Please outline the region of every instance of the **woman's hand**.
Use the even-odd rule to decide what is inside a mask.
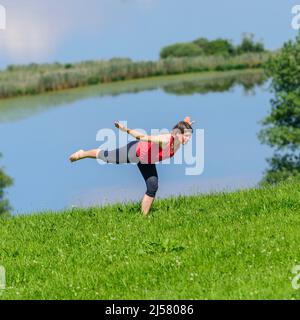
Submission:
[[[122,131],[126,132],[127,130],[127,128],[122,124],[118,121],[115,121],[115,127],[121,130]]]

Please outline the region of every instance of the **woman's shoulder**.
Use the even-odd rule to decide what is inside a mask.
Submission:
[[[164,133],[160,135],[161,139],[162,142],[165,143],[169,143],[171,139],[172,135],[171,133]]]
[[[171,134],[169,133],[160,133],[162,134],[154,135],[150,136],[150,139],[152,143],[156,143],[160,145],[164,145],[170,143],[171,139]]]

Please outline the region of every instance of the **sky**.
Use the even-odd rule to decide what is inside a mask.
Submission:
[[[160,50],[164,46],[178,42],[192,41],[200,37],[205,37],[209,39],[222,38],[230,39],[235,44],[239,43],[243,33],[254,33],[256,41],[262,40],[268,49],[277,49],[286,41],[294,38],[297,32],[290,26],[293,17],[292,7],[300,2],[296,0],[253,0],[249,1],[237,0],[127,0],[0,0],[0,7],[5,8],[6,14],[6,30],[0,30],[0,68],[4,68],[11,64],[45,63],[60,62],[64,63],[95,59],[109,59],[113,57],[128,57],[136,61],[158,59]]]

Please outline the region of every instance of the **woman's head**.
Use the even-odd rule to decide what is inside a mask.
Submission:
[[[178,122],[173,128],[172,131],[173,135],[177,137],[177,138],[181,144],[187,144],[190,139],[192,135],[193,131],[192,124],[194,122],[191,122],[189,117],[187,117],[182,121]]]

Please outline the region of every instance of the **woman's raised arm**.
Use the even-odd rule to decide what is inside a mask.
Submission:
[[[116,127],[122,131],[126,132],[131,135],[138,140],[149,142],[160,143],[160,144],[167,143],[169,140],[169,134],[151,135],[146,135],[136,130],[127,128],[123,125],[120,123],[116,121],[115,124]]]

